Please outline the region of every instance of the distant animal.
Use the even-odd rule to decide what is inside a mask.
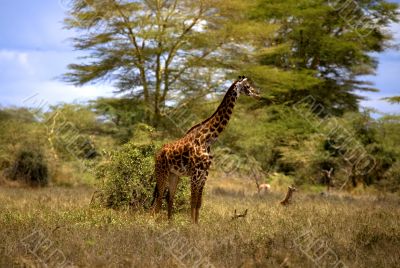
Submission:
[[[259,99],[259,96],[246,77],[241,76],[230,86],[221,103],[212,116],[200,123],[192,127],[181,139],[163,146],[156,156],[155,166],[156,186],[154,193],[155,201],[153,205],[153,212],[156,213],[160,210],[165,190],[168,189],[168,219],[172,218],[173,202],[180,176],[191,176],[191,218],[193,223],[198,223],[199,219],[199,212],[202,202],[202,196],[203,190],[208,174],[208,170],[212,161],[212,157],[210,153],[210,148],[227,125],[230,119],[236,102],[240,94],[242,94]]]
[[[261,195],[266,194],[270,192],[271,188],[270,184],[269,184],[263,183],[265,184],[260,184],[258,187],[258,193]]]
[[[331,187],[333,186],[332,182],[332,178],[334,169],[331,167],[329,171],[327,170],[322,170],[323,176],[323,183],[325,183],[327,187],[327,192],[329,192],[330,188]]]
[[[249,209],[245,209],[245,211],[241,214],[236,212],[236,208],[234,211],[234,214],[231,219],[233,220],[243,217],[243,218],[246,217],[248,210]]]
[[[270,184],[264,183],[260,184],[259,182],[261,178],[261,174],[259,173],[254,173],[253,176],[257,189],[258,194],[261,195],[265,194],[269,192],[271,188]]]
[[[297,191],[295,190],[297,189],[293,186],[289,186],[288,189],[288,190],[285,197],[281,202],[280,200],[280,204],[285,206],[289,205],[290,202],[292,198],[293,192]]]

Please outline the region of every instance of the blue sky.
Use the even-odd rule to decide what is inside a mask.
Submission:
[[[73,51],[71,44],[68,40],[73,33],[64,29],[61,22],[67,8],[62,4],[68,0],[43,0],[39,1],[17,0],[10,1],[0,0],[0,105],[4,106],[15,105],[24,105],[26,99],[34,95],[46,102],[53,104],[61,102],[84,101],[100,96],[112,96],[112,87],[105,85],[92,85],[77,87],[65,84],[57,79],[66,69],[67,64],[75,62],[79,52]],[[375,83],[375,87],[382,90],[378,93],[369,93],[365,95],[369,100],[361,102],[363,106],[375,108],[383,112],[400,113],[400,105],[391,105],[379,99],[387,96],[400,95],[400,51],[391,50],[379,55],[379,65],[376,76],[372,76],[365,78]],[[390,28],[395,34],[397,43],[400,43],[400,24],[395,24]]]
[[[62,23],[66,9],[62,4],[64,0],[43,0],[39,1],[17,0],[10,1],[0,0],[0,102],[1,106],[16,105],[23,105],[25,99],[35,94],[42,100],[52,104],[60,102],[84,101],[99,96],[111,96],[113,90],[110,86],[98,85],[92,85],[80,87],[75,87],[64,83],[56,78],[66,71],[67,64],[74,62],[79,53],[74,51],[68,38],[72,37],[72,32],[64,29]]]

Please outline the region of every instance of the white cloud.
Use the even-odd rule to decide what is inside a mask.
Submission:
[[[0,61],[17,61],[19,64],[24,65],[28,64],[28,54],[24,52],[20,52],[9,50],[0,50]]]
[[[100,96],[112,96],[113,87],[105,85],[92,85],[77,87],[53,80],[54,81],[40,81],[28,84],[26,82],[20,81],[8,86],[10,94],[1,97],[1,104],[7,106],[12,105],[32,107],[54,105],[59,103],[86,102],[95,99]]]
[[[0,104],[5,105],[24,105],[23,100],[34,95],[49,104],[56,104],[62,102],[85,101],[96,98],[100,96],[111,96],[113,89],[110,85],[90,85],[79,87],[72,86],[55,79],[66,72],[66,67],[68,63],[75,61],[77,52],[45,50],[47,51],[27,50],[12,50],[0,49],[0,85]]]
[[[103,85],[89,85],[78,87],[71,85],[66,84],[62,82],[56,81],[46,81],[37,84],[36,86],[37,93],[47,100],[51,103],[63,102],[84,101],[97,98],[99,96],[111,96],[113,89],[111,86]]]
[[[34,70],[31,65],[29,61],[30,59],[29,55],[27,52],[23,52],[11,50],[6,50],[2,49],[4,50],[0,50],[0,64],[10,65],[11,64],[16,65],[19,67],[23,67],[25,72],[26,70],[30,75],[34,74]]]

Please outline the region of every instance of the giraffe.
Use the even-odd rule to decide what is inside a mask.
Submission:
[[[250,84],[248,78],[239,75],[239,79],[230,86],[217,110],[207,119],[189,129],[181,139],[171,143],[165,144],[157,154],[155,164],[156,188],[155,186],[153,205],[153,212],[157,213],[161,207],[164,194],[164,191],[168,188],[167,202],[168,204],[168,219],[172,219],[173,202],[179,180],[181,176],[189,176],[191,183],[191,218],[193,223],[198,223],[199,217],[199,212],[202,201],[202,193],[208,174],[208,170],[212,161],[212,157],[210,154],[210,147],[216,140],[227,125],[238,97],[242,94],[259,99],[259,95]]]

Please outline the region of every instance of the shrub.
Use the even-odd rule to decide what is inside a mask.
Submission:
[[[138,145],[132,142],[123,145],[121,149],[110,153],[109,159],[100,164],[97,172],[96,177],[102,181],[98,196],[98,200],[102,206],[116,209],[121,208],[149,208],[152,200],[155,186],[154,173],[154,158],[156,151],[155,145],[144,144]],[[179,210],[183,208],[188,202],[187,198],[189,191],[188,183],[181,181],[176,194],[175,201],[175,208]]]
[[[7,177],[12,180],[19,180],[24,182],[32,186],[44,186],[48,184],[48,166],[42,151],[40,148],[28,148],[24,147],[17,152],[16,157],[14,161],[6,174]]]

